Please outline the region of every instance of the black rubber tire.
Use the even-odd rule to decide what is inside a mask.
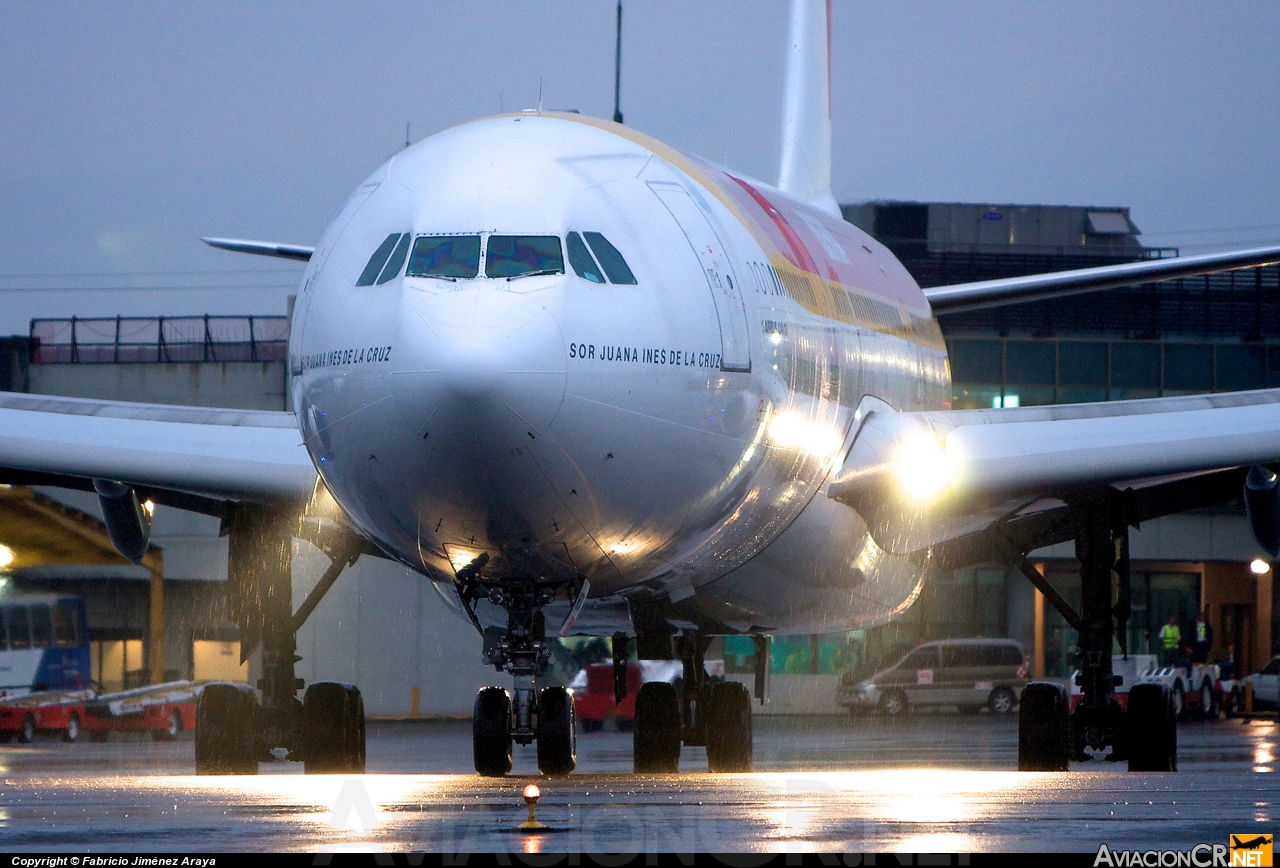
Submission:
[[[538,769],[543,774],[549,776],[566,776],[572,773],[576,766],[576,739],[574,705],[573,695],[563,687],[553,686],[542,689],[539,694],[536,739]]]
[[[884,693],[879,700],[878,707],[881,714],[891,718],[901,718],[911,713],[910,701],[904,691],[893,689]]]
[[[1124,722],[1128,752],[1129,771],[1139,772],[1161,772],[1176,771],[1177,738],[1176,719],[1170,690],[1161,684],[1137,684],[1129,692]]]
[[[1184,689],[1180,683],[1175,683],[1169,692],[1170,702],[1175,720],[1181,721],[1186,720],[1189,716],[1189,710]]]
[[[479,691],[475,701],[473,715],[473,760],[475,769],[478,774],[489,777],[501,777],[507,775],[512,769],[511,698],[507,691],[501,687],[487,686]]]
[[[1068,695],[1064,686],[1053,682],[1031,682],[1024,687],[1021,697],[1018,725],[1018,770],[1023,771],[1069,771],[1071,735]]]
[[[752,771],[753,747],[751,696],[744,685],[730,681],[716,683],[711,686],[708,697],[706,747],[709,771],[714,772],[743,773]]]
[[[635,774],[679,772],[679,760],[682,736],[682,723],[679,698],[675,687],[665,682],[649,682],[641,686],[636,698],[633,740],[633,760]]]
[[[73,743],[79,740],[82,731],[80,725],[80,721],[78,713],[72,712],[68,719],[68,727],[63,731],[62,740],[67,743]]]
[[[257,701],[253,692],[242,685],[227,683],[213,683],[205,686],[198,700],[195,740],[196,774],[201,775],[253,775],[258,773]]]
[[[993,715],[1001,716],[1013,713],[1017,702],[1017,696],[1010,688],[1002,686],[994,688],[988,698],[987,706]]]
[[[0,744],[6,744],[11,742],[14,738],[16,734],[14,730],[5,730],[0,732]]]
[[[31,743],[34,739],[36,734],[36,730],[34,718],[31,714],[26,714],[23,719],[20,729],[17,734],[17,742],[23,744]]]
[[[302,711],[302,753],[305,774],[362,774],[365,770],[365,745],[363,701],[359,690],[353,685],[330,682],[317,682],[308,686],[304,695]]]

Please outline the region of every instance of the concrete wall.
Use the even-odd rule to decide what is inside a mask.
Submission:
[[[288,406],[286,362],[252,362],[121,364],[32,364],[27,370],[26,391],[37,394],[213,407],[231,407],[244,409],[283,410]]]

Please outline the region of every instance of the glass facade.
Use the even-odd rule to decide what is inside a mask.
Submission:
[[[1110,341],[1077,339],[955,338],[947,340],[951,364],[954,409],[1027,406],[1157,397],[1266,388],[1280,385],[1280,345],[1149,341]]]

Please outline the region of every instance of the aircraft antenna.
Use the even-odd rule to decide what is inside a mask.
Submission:
[[[406,123],[405,146],[406,150],[411,144],[410,137],[410,123],[408,120]]]
[[[622,20],[622,1],[618,0],[616,14],[615,68],[615,104],[613,116],[613,122],[623,124],[623,116],[620,110],[620,74],[621,52]]]
[[[538,112],[541,113],[543,109],[543,79],[540,75],[539,82],[538,105]]]

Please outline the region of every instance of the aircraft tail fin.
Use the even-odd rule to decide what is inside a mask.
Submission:
[[[838,217],[841,213],[831,191],[831,138],[832,132],[830,88],[831,0],[792,0],[790,9],[783,114],[781,160],[778,187],[787,194]]]

